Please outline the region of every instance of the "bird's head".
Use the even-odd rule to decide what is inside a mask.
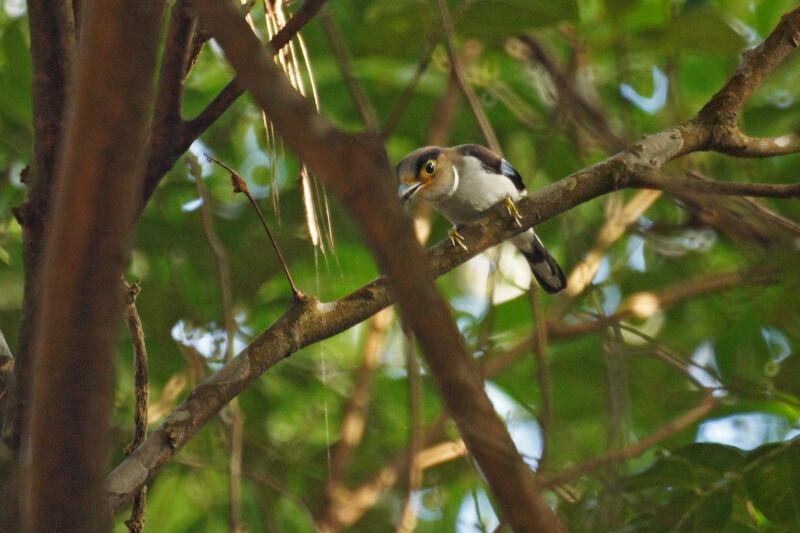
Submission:
[[[434,146],[428,146],[413,151],[400,161],[397,167],[397,176],[399,180],[398,195],[406,202],[416,195],[429,202],[441,200],[453,194],[457,180],[453,167],[453,163],[448,153],[448,149]]]

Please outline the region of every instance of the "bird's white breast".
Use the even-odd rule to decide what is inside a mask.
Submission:
[[[447,198],[432,203],[434,208],[454,224],[461,225],[470,224],[482,218],[485,212],[494,205],[508,197],[515,202],[522,196],[510,179],[505,176],[487,171],[475,157],[465,156],[459,168],[454,166],[454,170],[458,173],[458,185],[454,193]]]

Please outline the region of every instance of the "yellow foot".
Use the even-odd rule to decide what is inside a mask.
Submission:
[[[510,197],[505,197],[504,202],[505,206],[509,214],[513,219],[516,225],[522,227],[522,217],[517,209],[515,204]]]
[[[464,241],[463,237],[458,231],[457,227],[452,227],[448,232],[448,236],[450,240],[454,247],[458,248],[459,247],[466,251],[468,249]]]

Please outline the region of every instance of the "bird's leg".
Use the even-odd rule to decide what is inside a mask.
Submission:
[[[459,247],[466,251],[468,249],[464,241],[463,236],[459,233],[459,229],[464,226],[455,225],[448,230],[448,236],[450,240],[454,247],[459,248]]]
[[[504,204],[509,214],[513,219],[516,225],[520,227],[522,226],[522,217],[516,207],[515,202],[509,197],[504,198]]]

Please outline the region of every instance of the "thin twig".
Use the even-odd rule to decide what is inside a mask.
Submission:
[[[371,389],[374,373],[381,361],[381,352],[385,343],[386,335],[394,317],[393,309],[385,309],[371,317],[369,321],[369,328],[364,341],[362,353],[362,362],[356,372],[355,380],[341,424],[341,438],[332,451],[330,492],[335,491],[337,487],[343,483],[352,461],[355,450],[362,440],[366,424],[367,412],[372,399]]]
[[[637,221],[641,216],[661,195],[660,191],[645,190],[639,192],[626,203],[624,207],[616,211],[607,218],[603,225],[597,233],[594,246],[585,256],[583,260],[573,268],[568,277],[567,289],[566,294],[571,297],[581,294],[591,282],[600,266],[603,258],[612,245],[624,235],[630,225]]]
[[[710,413],[718,404],[717,400],[707,393],[705,399],[696,407],[655,431],[635,444],[623,449],[614,450],[600,457],[593,459],[569,469],[557,475],[547,478],[538,478],[537,485],[541,488],[547,488],[566,483],[609,463],[632,458],[642,453],[661,441],[682,431],[700,420]]]
[[[230,506],[229,515],[229,524],[231,533],[237,533],[242,530],[242,466],[243,444],[244,416],[238,405],[238,398],[234,398],[228,405],[229,420],[229,443],[230,455],[228,465]]]
[[[478,122],[489,147],[496,153],[502,156],[502,150],[499,141],[487,116],[470,85],[467,76],[455,47],[453,35],[454,31],[449,11],[446,4],[445,0],[437,0],[441,16],[443,29],[445,35],[447,47],[453,71],[476,119]]]
[[[407,467],[408,483],[406,498],[400,523],[397,533],[410,533],[415,530],[417,523],[417,511],[414,500],[414,495],[421,487],[423,475],[423,471],[416,458],[422,449],[423,441],[421,418],[422,391],[420,369],[414,349],[413,337],[409,333],[405,337],[405,351],[408,382],[410,439],[409,446],[409,459]]]
[[[219,238],[215,229],[209,203],[209,198],[203,181],[202,172],[196,157],[192,154],[187,154],[187,163],[194,179],[200,203],[200,212],[204,232],[217,263],[217,268],[220,281],[221,302],[222,306],[224,327],[226,332],[226,346],[225,361],[230,360],[234,354],[235,323],[233,313],[231,281],[229,263],[226,250]]]
[[[135,425],[134,435],[131,442],[124,450],[125,456],[129,455],[144,442],[147,435],[148,421],[149,391],[149,376],[146,347],[142,325],[135,303],[136,298],[140,291],[140,283],[129,284],[124,281],[125,295],[124,317],[131,335],[134,355],[135,403],[134,419]],[[134,496],[131,514],[131,518],[125,522],[131,533],[141,533],[143,529],[145,520],[147,485],[141,487]]]
[[[322,533],[335,533],[353,525],[389,491],[401,478],[404,472],[408,472],[409,453],[402,451],[380,469],[375,475],[352,490],[342,487],[337,490],[330,505],[316,522],[317,530]],[[421,451],[417,456],[418,467],[422,470],[467,454],[463,441],[434,445]],[[444,431],[445,423],[449,418],[442,414],[434,423],[425,430],[422,443],[427,443],[441,436]]]
[[[575,324],[570,324],[548,321],[548,337],[563,339],[601,331],[610,325],[632,317],[645,318],[676,303],[692,297],[724,290],[732,286],[738,286],[748,282],[753,284],[774,282],[775,277],[768,274],[761,276],[754,273],[726,272],[702,277],[695,280],[674,284],[656,291],[644,291],[633,294],[622,304],[617,312],[611,315],[601,316],[592,315],[592,319]],[[503,370],[532,348],[536,339],[531,336],[500,355],[481,363],[484,376],[492,376]]]
[[[234,190],[234,193],[241,192],[246,196],[256,211],[259,218],[266,232],[275,251],[290,286],[294,299],[298,301],[305,299],[303,294],[296,288],[286,263],[261,211],[257,203],[249,190],[245,180],[235,171],[231,167],[210,155],[206,153],[204,155],[209,161],[217,164],[225,169],[231,174],[231,178]]]
[[[201,202],[200,209],[203,228],[211,249],[216,259],[220,283],[223,316],[226,338],[225,361],[231,360],[234,355],[235,324],[232,301],[231,279],[227,253],[216,232],[201,169],[197,158],[192,154],[188,154],[187,161],[195,181],[196,189]],[[230,416],[229,427],[230,450],[229,469],[230,526],[232,533],[240,531],[241,519],[241,491],[243,416],[235,398],[228,406],[228,412]]]
[[[357,109],[367,129],[372,132],[377,132],[380,127],[375,109],[358,80],[353,74],[349,56],[346,50],[337,25],[327,9],[320,14],[319,18],[331,49],[336,60],[344,82]]]
[[[610,124],[606,115],[585,97],[572,81],[567,73],[559,67],[543,45],[536,39],[529,35],[523,35],[518,38],[526,47],[525,54],[529,60],[541,66],[551,77],[561,97],[567,103],[566,108],[572,111],[579,116],[578,125],[591,128],[596,134],[595,136],[605,147],[611,153],[619,151],[630,145],[628,141],[614,131]]]
[[[536,468],[538,476],[545,469],[548,452],[548,440],[552,419],[552,392],[548,352],[547,323],[543,311],[540,293],[532,280],[529,292],[535,321],[534,342],[534,352],[537,363],[537,376],[539,384],[541,403],[539,410],[538,420],[542,437],[542,451]]]
[[[630,177],[629,187],[656,189],[679,195],[690,193],[740,196],[766,197],[795,199],[800,198],[800,183],[790,184],[735,183],[710,180],[703,180],[681,179],[666,175],[662,170],[643,170]]]
[[[415,73],[396,103],[389,117],[381,129],[380,136],[383,139],[388,139],[392,135],[413,98],[418,85],[430,62],[435,42],[437,36],[434,34],[427,39]]]

